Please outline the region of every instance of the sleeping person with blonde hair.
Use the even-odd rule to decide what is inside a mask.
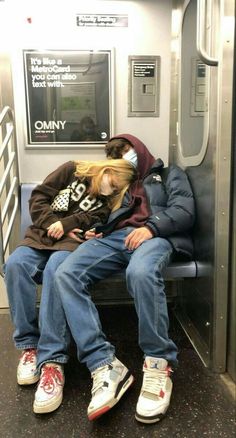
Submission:
[[[54,278],[56,270],[69,254],[77,248],[84,240],[84,234],[98,222],[106,223],[109,215],[121,206],[124,194],[129,186],[135,179],[136,175],[135,168],[127,161],[123,159],[111,159],[100,161],[72,161],[66,162],[46,177],[42,184],[37,185],[33,191],[29,203],[29,207],[32,220],[32,224],[26,231],[25,237],[8,259],[4,268],[5,272],[5,278],[12,320],[15,328],[13,338],[16,348],[22,351],[17,369],[17,382],[21,385],[28,385],[37,382],[40,378],[34,406],[34,412],[44,412],[43,394],[42,387],[49,393],[54,378],[63,384],[64,377],[62,364],[67,362],[68,358],[66,353],[70,340],[70,336],[62,307],[54,292]],[[52,411],[60,405],[62,398],[50,401],[45,412]],[[36,305],[38,283],[42,283],[42,289],[39,316]],[[57,352],[51,357],[51,344],[57,345]],[[61,352],[65,353],[62,360]]]

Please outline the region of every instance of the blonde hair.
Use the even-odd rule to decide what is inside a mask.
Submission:
[[[118,177],[118,183],[117,192],[109,196],[108,199],[109,205],[112,210],[113,211],[119,208],[121,205],[123,197],[129,186],[135,179],[136,175],[136,169],[127,160],[121,159],[108,159],[110,160],[92,161],[76,161],[76,169],[75,176],[90,179],[90,195],[97,197],[100,193],[101,180],[104,174]]]

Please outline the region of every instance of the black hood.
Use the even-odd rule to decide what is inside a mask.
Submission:
[[[120,138],[128,140],[132,145],[134,148],[137,154],[138,158],[138,169],[139,175],[142,179],[148,172],[154,163],[155,159],[144,144],[136,137],[132,135],[128,134],[120,134],[111,138],[110,140]]]

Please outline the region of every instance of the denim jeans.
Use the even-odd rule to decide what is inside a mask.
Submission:
[[[156,237],[142,243],[140,247],[133,251],[129,250],[125,247],[125,238],[134,229],[130,227],[115,231],[109,236],[99,239],[93,239],[78,247],[58,268],[55,283],[55,287],[60,296],[70,329],[77,346],[78,360],[86,364],[90,371],[110,362],[114,358],[115,350],[113,345],[107,341],[106,337],[102,330],[98,312],[91,298],[89,291],[89,286],[101,280],[126,267],[127,288],[133,298],[139,321],[139,344],[145,355],[163,358],[175,365],[177,364],[177,347],[168,335],[169,323],[167,305],[162,272],[170,260],[173,250],[171,244],[165,239]]]
[[[20,246],[10,255],[4,268],[5,274],[5,278],[11,315],[15,329],[13,338],[17,349],[38,348],[37,354],[38,366],[47,361],[55,361],[61,363],[67,362],[68,358],[66,353],[70,340],[70,333],[66,321],[64,311],[57,293],[55,293],[54,286],[55,273],[58,267],[70,253],[69,251],[60,251],[38,250],[24,246]],[[37,291],[37,284],[42,282],[42,289],[39,312],[39,317],[36,305]]]

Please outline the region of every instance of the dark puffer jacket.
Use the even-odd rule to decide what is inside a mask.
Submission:
[[[125,197],[122,207],[118,210],[110,215],[109,219],[107,224],[96,227],[97,232],[102,232],[107,234],[118,228],[122,228],[126,226],[147,226],[152,232],[155,237],[162,237],[167,239],[171,243],[178,258],[183,258],[191,259],[193,256],[193,244],[190,232],[193,226],[195,218],[195,205],[192,190],[186,173],[179,166],[172,165],[168,168],[164,168],[164,162],[160,159],[155,160],[142,142],[134,136],[127,134],[122,134],[113,138],[125,138],[132,144],[138,155],[138,160],[139,182],[134,183]],[[143,213],[139,218],[139,224],[135,223],[137,216],[137,211]]]

